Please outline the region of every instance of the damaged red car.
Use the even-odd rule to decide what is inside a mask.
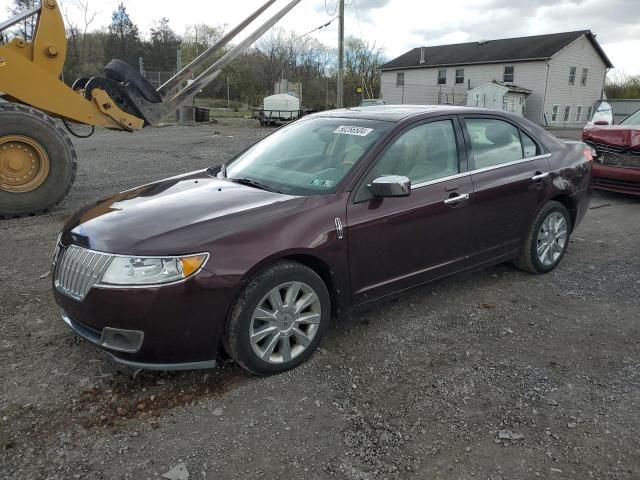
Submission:
[[[607,102],[601,102],[592,121],[585,126],[582,135],[583,141],[595,150],[596,156],[593,166],[594,188],[621,193],[640,196],[640,110],[627,117],[618,125],[613,125],[613,110]]]

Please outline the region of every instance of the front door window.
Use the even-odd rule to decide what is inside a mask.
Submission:
[[[428,182],[459,173],[458,160],[458,153],[454,128],[451,120],[445,120],[427,123],[417,126],[405,132],[390,144],[378,159],[374,167],[369,173],[357,196],[357,202],[370,198],[370,194],[366,188],[366,184],[378,177],[390,175],[401,175],[410,179],[413,187]]]

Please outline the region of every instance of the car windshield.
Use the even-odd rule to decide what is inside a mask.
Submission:
[[[620,124],[622,125],[631,126],[640,126],[640,110],[639,110],[634,113],[628,117],[623,120]]]
[[[295,122],[278,130],[253,146],[239,156],[226,167],[227,178],[253,186],[292,195],[319,195],[333,193],[340,182],[369,149],[393,124],[389,122],[357,119],[322,117],[313,117]]]

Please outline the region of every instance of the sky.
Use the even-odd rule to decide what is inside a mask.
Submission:
[[[386,58],[391,59],[415,47],[589,29],[597,35],[597,39],[616,68],[614,73],[640,75],[640,0],[458,0],[451,2],[436,0],[346,0],[345,34],[357,36],[384,48]],[[125,4],[132,19],[143,33],[147,33],[151,25],[163,16],[169,18],[171,27],[180,34],[188,24],[198,23],[235,25],[263,4],[264,0],[125,0]],[[338,0],[302,0],[278,25],[303,35],[335,17]],[[90,10],[98,13],[91,28],[107,27],[111,20],[111,13],[122,0],[88,0]],[[330,26],[312,34],[327,45],[337,45],[338,22],[334,21]],[[74,22],[82,24],[82,17],[77,0],[61,0],[63,8]],[[12,0],[0,0],[0,12],[7,12]],[[278,0],[268,12],[274,12],[289,0]]]

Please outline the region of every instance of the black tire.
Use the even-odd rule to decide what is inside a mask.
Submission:
[[[77,165],[77,157],[74,147],[66,133],[51,117],[36,109],[17,104],[1,102],[0,107],[0,137],[8,135],[18,135],[30,138],[38,143],[47,153],[49,160],[49,172],[43,183],[33,190],[28,192],[12,192],[0,189],[0,218],[11,218],[38,214],[47,212],[64,199],[75,181]]]
[[[525,241],[519,257],[514,263],[519,268],[530,273],[539,274],[547,273],[553,270],[561,261],[567,249],[572,226],[570,214],[564,205],[555,201],[548,201],[537,213],[526,235]],[[548,265],[543,264],[540,260],[537,253],[538,239],[538,234],[542,227],[543,222],[552,214],[557,213],[563,216],[567,227],[567,233],[566,240],[558,258],[552,264]]]
[[[284,261],[273,265],[259,273],[251,280],[235,303],[231,311],[224,334],[225,347],[235,362],[251,373],[262,376],[280,373],[294,368],[305,362],[317,347],[321,339],[328,329],[331,315],[331,304],[329,292],[322,278],[311,269],[298,263],[289,261]],[[317,332],[311,342],[302,353],[289,361],[275,364],[262,360],[253,350],[250,340],[250,330],[253,313],[261,299],[273,289],[287,282],[302,282],[312,288],[318,296],[321,308],[320,321]]]

